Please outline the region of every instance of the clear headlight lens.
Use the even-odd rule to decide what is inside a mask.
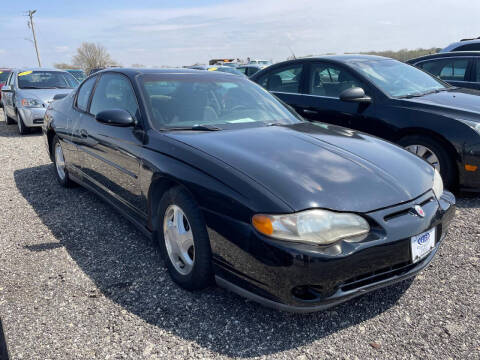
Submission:
[[[443,185],[443,181],[439,172],[435,169],[434,170],[433,186],[432,188],[434,193],[438,200],[442,195],[444,190]]]
[[[43,104],[40,100],[32,98],[25,98],[21,100],[22,107],[30,107],[34,108],[43,107]]]
[[[291,214],[277,215],[256,214],[252,219],[253,226],[262,234],[275,238],[283,240],[313,244],[324,245],[330,244],[343,239],[357,239],[365,235],[370,231],[370,227],[368,223],[363,217],[350,213],[338,213],[326,210],[314,209]]]
[[[480,122],[477,122],[469,120],[461,119],[456,119],[462,122],[470,127],[479,134],[480,134]]]

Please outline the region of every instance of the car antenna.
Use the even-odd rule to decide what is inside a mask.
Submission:
[[[292,49],[288,44],[287,46],[292,54],[294,60],[296,60],[296,58],[295,54]]]

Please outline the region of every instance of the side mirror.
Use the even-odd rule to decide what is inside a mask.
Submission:
[[[7,85],[4,85],[1,89],[1,91],[7,92],[11,92],[12,91],[11,86]]]
[[[370,97],[365,95],[365,93],[363,89],[359,87],[354,87],[345,90],[341,92],[339,96],[340,100],[348,102],[369,103],[373,100]]]
[[[135,122],[133,118],[130,113],[124,110],[120,109],[110,109],[112,110],[107,110],[99,112],[95,117],[97,121],[105,124],[114,126],[125,127],[133,126]]]
[[[67,96],[69,94],[56,94],[55,96],[54,94],[53,100],[59,100]]]

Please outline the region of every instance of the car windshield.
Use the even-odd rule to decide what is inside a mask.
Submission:
[[[0,83],[2,83],[6,82],[7,79],[10,73],[10,71],[5,71],[0,70]]]
[[[79,83],[71,74],[67,72],[57,71],[23,71],[18,74],[18,87],[22,89],[42,89],[63,88],[68,89],[77,87]]]
[[[351,66],[367,78],[375,85],[391,97],[399,97],[420,96],[429,93],[447,89],[448,85],[421,70],[414,67],[395,60],[385,60],[356,61],[349,63]]]
[[[235,126],[278,125],[287,125],[302,122],[301,118],[282,104],[273,96],[258,85],[243,78],[232,77],[228,79],[221,77],[214,79],[209,76],[202,76],[155,75],[142,76],[142,82],[146,96],[153,118],[153,126],[157,129],[179,128],[201,126],[221,126],[225,128]]]

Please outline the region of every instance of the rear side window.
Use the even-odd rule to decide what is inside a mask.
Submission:
[[[420,67],[431,74],[435,76],[439,77],[444,80],[459,81],[465,81],[465,77],[469,63],[469,59],[461,58],[463,59],[454,59],[446,58],[446,59],[427,61],[422,63]]]
[[[129,112],[133,118],[138,118],[138,105],[134,91],[129,80],[124,75],[110,73],[106,73],[101,76],[96,87],[92,100],[89,112],[95,115],[102,111],[116,109],[121,109]]]
[[[480,41],[479,43],[475,43],[462,45],[450,51],[480,51]]]
[[[237,67],[237,70],[243,73],[244,74],[249,75],[247,74],[247,70],[248,68],[246,67]]]
[[[78,92],[77,99],[77,104],[76,104],[79,109],[83,111],[87,111],[88,101],[94,85],[96,80],[96,77],[91,77],[93,78],[88,79],[81,87]]]
[[[265,88],[270,91],[275,91],[289,93],[300,93],[300,89],[301,85],[300,83],[302,76],[303,68],[303,64],[296,64],[290,66],[279,69],[274,70],[263,76],[258,80],[259,84]]]
[[[476,62],[476,80],[474,81],[479,82],[480,82],[480,59],[477,59]]]

